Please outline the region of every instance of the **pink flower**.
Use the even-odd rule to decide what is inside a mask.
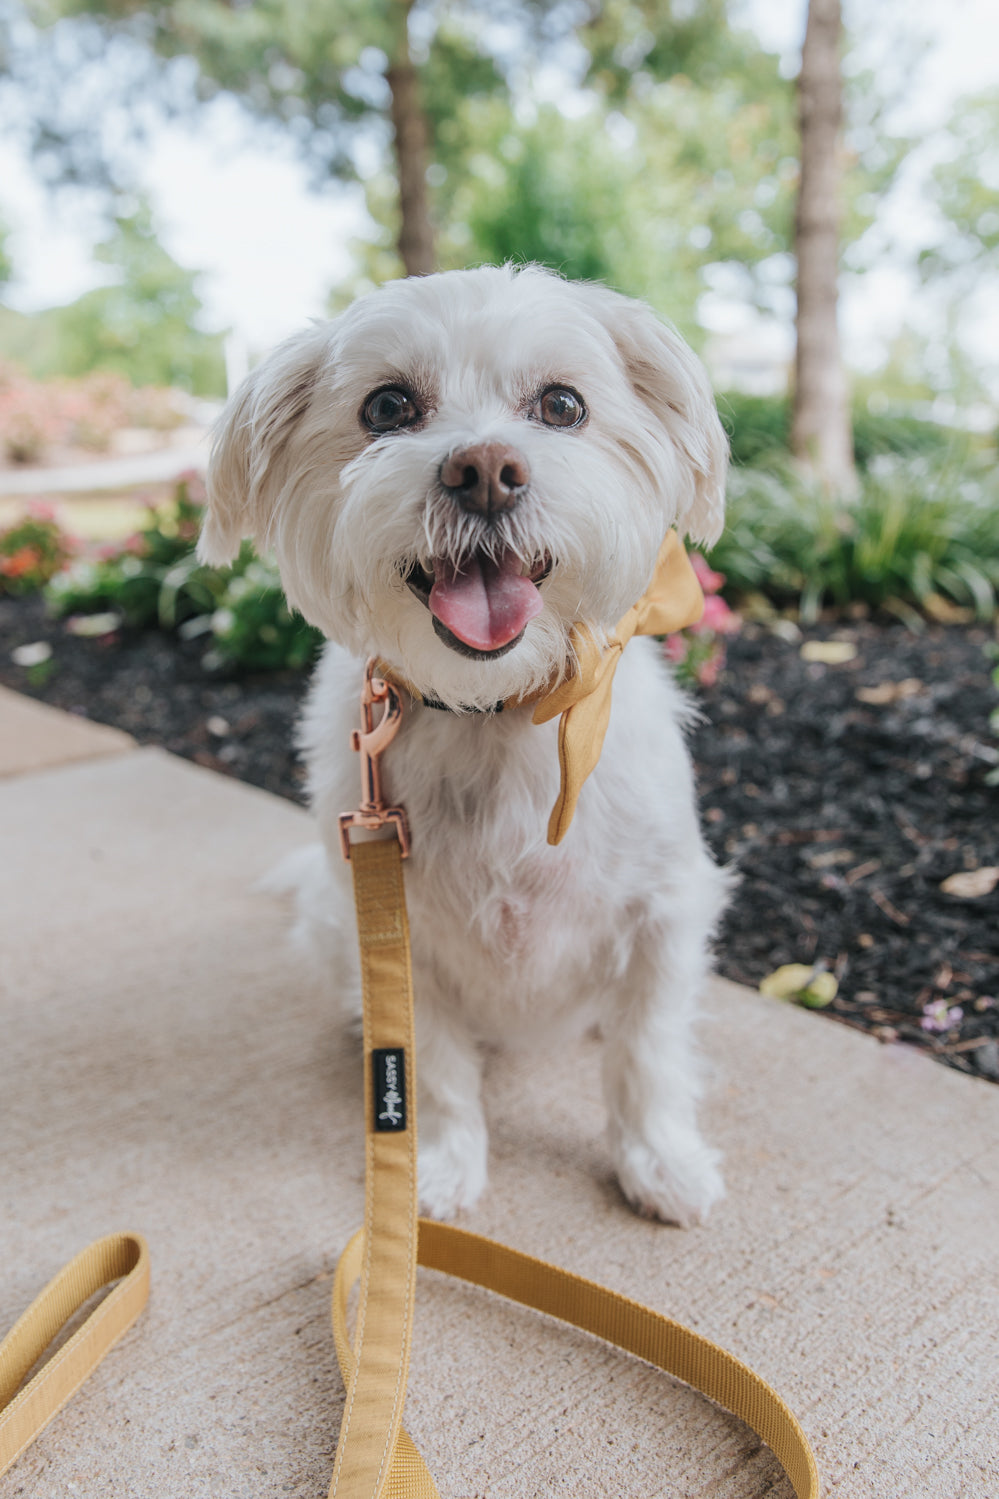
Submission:
[[[689,685],[695,682],[706,688],[713,687],[717,682],[726,660],[725,637],[738,634],[742,627],[742,618],[731,609],[718,592],[725,580],[724,575],[711,569],[700,553],[690,552],[690,560],[705,596],[702,618],[682,632],[667,635],[663,646],[665,658],[676,670],[679,681]]]
[[[718,642],[711,654],[698,666],[696,674],[698,682],[704,687],[714,687],[725,661],[725,652],[722,643]]]
[[[726,602],[718,594],[710,594],[706,597],[704,612],[697,628],[701,630],[711,630],[721,635],[738,634],[742,623],[740,616],[730,609]]]
[[[724,575],[711,569],[702,553],[693,550],[689,555],[696,576],[705,594],[715,595],[724,583],[725,579]]]
[[[28,512],[35,518],[44,521],[56,521],[56,509],[52,502],[40,499],[35,499],[28,504]]]
[[[946,1001],[942,999],[928,1003],[924,1007],[923,1017],[920,1022],[921,1028],[927,1031],[941,1032],[950,1030],[962,1019],[964,1013],[962,1007],[958,1006],[949,1007]]]

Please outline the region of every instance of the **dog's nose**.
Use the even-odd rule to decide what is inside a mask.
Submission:
[[[486,516],[512,508],[517,502],[529,481],[530,471],[526,459],[516,448],[499,442],[479,444],[457,450],[448,456],[440,470],[441,482],[462,509]]]

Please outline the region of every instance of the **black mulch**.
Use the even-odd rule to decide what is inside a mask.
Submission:
[[[854,660],[836,666],[802,660],[799,644],[751,624],[729,646],[728,664],[716,687],[702,693],[703,722],[692,737],[706,831],[716,855],[737,862],[742,878],[717,944],[720,972],[750,985],[784,963],[824,964],[838,975],[840,992],[824,1014],[893,1042],[920,1046],[954,1067],[999,1082],[999,884],[988,894],[961,897],[942,892],[941,883],[956,872],[999,867],[999,790],[985,781],[999,762],[999,748],[987,725],[998,695],[990,680],[989,633],[980,628],[931,626],[918,636],[897,623],[864,621],[805,630],[803,640],[844,638],[857,646]],[[70,711],[117,726],[204,765],[301,802],[303,777],[291,747],[292,728],[306,682],[296,673],[230,679],[206,675],[200,664],[203,646],[148,633],[97,641],[75,638],[46,616],[38,599],[0,599],[0,682]],[[52,644],[52,661],[34,668],[12,664],[11,650],[39,640]],[[925,1029],[926,1010],[941,1029]]]

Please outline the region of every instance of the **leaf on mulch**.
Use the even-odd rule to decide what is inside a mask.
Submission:
[[[944,893],[963,899],[974,899],[990,894],[999,883],[999,867],[991,866],[984,866],[974,870],[958,872],[950,876],[941,883],[940,888]]]
[[[782,1000],[791,1000],[807,1008],[815,1009],[827,1007],[837,995],[838,982],[834,975],[821,967],[802,964],[788,964],[780,967],[760,981],[759,990],[764,995]]]
[[[119,629],[123,622],[123,616],[115,611],[107,611],[86,615],[72,615],[65,622],[65,629],[72,635],[83,638],[97,638],[113,633]]]
[[[51,645],[44,640],[18,646],[10,652],[10,659],[16,665],[23,668],[29,668],[38,666],[50,660],[53,654]]]
[[[957,624],[966,625],[974,621],[974,610],[957,605],[939,593],[929,591],[920,601],[923,609],[930,618],[940,623],[951,625]]]
[[[843,640],[809,640],[800,647],[800,656],[805,662],[832,665],[843,664],[857,658],[857,648],[854,643]]]
[[[923,682],[917,678],[907,678],[897,682],[885,681],[874,686],[858,688],[855,695],[858,700],[868,705],[888,705],[917,696],[925,690]]]

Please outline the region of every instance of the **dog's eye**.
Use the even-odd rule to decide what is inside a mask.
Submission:
[[[553,387],[542,393],[536,409],[541,420],[548,426],[567,428],[579,425],[586,418],[586,408],[578,395],[570,389],[562,387]]]
[[[420,419],[421,413],[411,395],[404,388],[390,387],[376,391],[366,399],[362,413],[362,420],[375,433],[389,432],[411,425]]]

